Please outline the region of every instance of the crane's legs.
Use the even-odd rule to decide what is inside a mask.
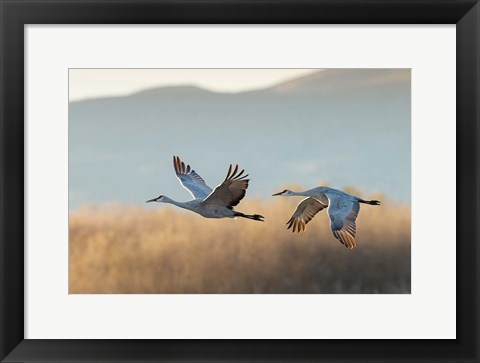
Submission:
[[[364,201],[366,200],[358,199],[359,203],[361,203],[373,205],[380,205],[380,201],[376,200]]]
[[[240,212],[235,212],[234,216],[236,216],[249,219],[258,221],[262,221],[263,222],[264,217],[260,215],[256,214],[252,215],[247,215]]]

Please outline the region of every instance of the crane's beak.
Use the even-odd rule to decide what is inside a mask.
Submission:
[[[280,193],[276,193],[271,196],[278,196],[282,194],[282,192],[278,192]]]
[[[144,203],[155,202],[157,198],[153,198],[153,199],[148,200]]]

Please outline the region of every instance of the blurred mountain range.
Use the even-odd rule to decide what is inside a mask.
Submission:
[[[188,85],[150,89],[123,97],[100,98],[69,103],[69,193],[70,209],[74,209],[84,203],[100,203],[113,201],[132,204],[139,204],[150,198],[163,194],[181,200],[189,200],[189,195],[179,185],[173,172],[172,155],[178,155],[201,175],[212,188],[224,179],[229,163],[237,163],[251,175],[251,181],[247,196],[268,198],[271,193],[289,184],[298,184],[310,188],[324,181],[334,187],[354,186],[365,193],[384,192],[388,198],[410,202],[411,150],[411,85],[409,69],[329,69],[310,74],[269,88],[239,93],[216,93]]]

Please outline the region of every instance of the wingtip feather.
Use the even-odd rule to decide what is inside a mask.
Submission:
[[[230,176],[230,174],[232,170],[232,164],[230,164],[229,167],[226,178],[224,179],[227,180],[228,180]]]
[[[177,159],[178,161],[178,156],[175,156],[174,154],[173,159],[173,164],[175,172],[178,173],[178,168],[177,163],[178,163]]]

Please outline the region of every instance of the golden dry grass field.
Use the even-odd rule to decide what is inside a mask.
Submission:
[[[352,250],[347,249],[332,236],[326,211],[322,211],[309,223],[305,232],[292,234],[285,225],[301,198],[277,198],[267,202],[246,198],[236,209],[245,213],[258,213],[265,216],[265,223],[243,219],[206,219],[193,213],[158,203],[155,209],[119,205],[97,206],[85,206],[69,214],[69,292],[75,294],[99,294],[255,293],[410,293],[411,263],[410,255],[411,223],[410,206],[391,202],[381,195],[365,196],[383,201],[381,207],[362,205],[357,222],[357,246]]]

